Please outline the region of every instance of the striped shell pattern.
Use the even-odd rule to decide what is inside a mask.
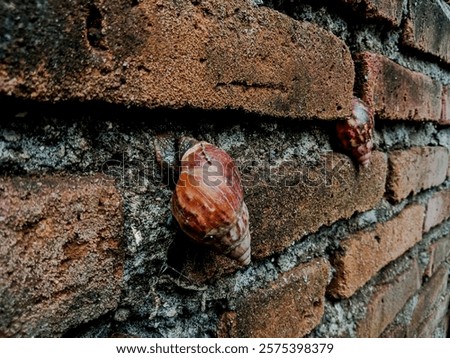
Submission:
[[[242,265],[246,265],[250,263],[251,256],[249,222],[249,214],[243,198],[243,192],[240,176],[234,161],[226,152],[207,142],[197,142],[189,138],[183,138],[180,142],[180,148],[187,148],[181,159],[180,171],[178,180],[171,201],[171,210],[181,229],[194,241],[211,246],[217,251],[237,261]]]

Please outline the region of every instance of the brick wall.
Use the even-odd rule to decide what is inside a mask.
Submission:
[[[75,0],[69,6],[55,0],[47,0],[45,6],[17,1],[1,4],[0,21],[0,172],[0,336],[158,337],[448,337],[450,289],[450,108],[450,5],[445,1],[376,0],[268,1],[145,1]],[[191,243],[180,231],[168,208],[174,185],[168,184],[155,159],[155,138],[162,136],[172,141],[184,134],[206,140],[229,152],[239,166],[249,211],[253,262],[245,268],[208,248]],[[375,114],[375,147],[369,167],[361,167],[339,147],[334,124],[350,115],[353,95],[364,99]]]

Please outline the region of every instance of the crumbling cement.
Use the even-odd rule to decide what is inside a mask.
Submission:
[[[234,308],[234,298],[250,289],[263,286],[300,263],[309,261],[315,257],[327,257],[347,234],[386,220],[398,214],[407,202],[393,205],[383,200],[376,209],[355,215],[351,220],[342,220],[302,239],[282,252],[229,275],[214,277],[204,282],[196,282],[180,273],[170,258],[170,252],[185,238],[179,232],[171,216],[169,205],[171,186],[164,183],[154,159],[154,140],[156,134],[165,134],[175,138],[181,135],[188,135],[214,143],[228,151],[241,165],[250,162],[260,165],[291,160],[312,164],[318,160],[320,154],[332,150],[341,150],[334,141],[334,125],[305,122],[279,121],[275,123],[269,118],[255,117],[239,112],[218,113],[195,111],[150,111],[97,104],[51,106],[12,101],[2,98],[2,107],[10,108],[0,127],[0,165],[4,175],[33,174],[49,172],[91,173],[100,171],[113,176],[124,198],[126,257],[124,277],[125,284],[119,309],[89,324],[67,332],[68,336],[108,336],[117,335],[159,337],[197,337],[214,336],[219,313]],[[311,336],[353,336],[357,319],[363,314],[366,296],[378,279],[376,279],[349,300],[327,303],[323,322]],[[448,145],[448,136],[439,134],[434,124],[414,126],[403,124],[382,124],[377,131],[377,145],[381,150],[418,145]],[[187,116],[198,119],[195,123],[186,123],[183,119]],[[423,199],[424,203],[432,193],[428,191]]]
[[[215,336],[217,318],[221,312],[233,308],[235,297],[254,287],[261,287],[282,273],[317,256],[327,257],[347,234],[373,225],[378,221],[385,221],[399,213],[409,200],[396,205],[383,201],[374,210],[354,215],[350,220],[339,221],[300,240],[282,252],[236,272],[200,283],[180,274],[168,257],[176,242],[186,238],[180,235],[169,210],[171,187],[165,184],[154,161],[154,139],[156,134],[167,134],[173,138],[184,134],[212,142],[226,150],[242,165],[250,163],[263,164],[292,160],[313,164],[321,153],[331,150],[339,150],[334,138],[334,123],[320,124],[305,122],[298,123],[255,116],[236,111],[212,112],[187,110],[169,111],[119,107],[102,103],[62,103],[58,105],[42,105],[37,103],[0,98],[2,115],[0,126],[0,167],[2,175],[35,174],[49,172],[92,173],[100,171],[113,176],[124,198],[125,212],[125,242],[127,253],[124,277],[125,283],[119,308],[97,320],[67,332],[67,336],[103,337],[108,336],[191,337]],[[348,16],[319,2],[258,1],[253,4],[273,7],[294,18],[313,22],[340,37],[354,54],[366,50],[380,53],[407,68],[421,72],[444,84],[449,84],[450,72],[439,63],[427,61],[407,52],[399,53],[400,30],[382,25],[365,23],[363,18]],[[385,268],[382,275],[372,280],[349,300],[327,301],[322,323],[311,333],[311,337],[354,336],[356,321],[363,316],[368,298],[377,283],[393,277],[405,267],[409,255],[420,256],[422,267],[428,261],[427,244],[448,232],[449,224],[430,233],[429,238],[398,261]],[[375,146],[383,152],[420,145],[441,145],[450,149],[450,128],[443,128],[431,123],[416,124],[383,122],[376,124]],[[415,200],[424,204],[438,187],[418,196]],[[407,316],[414,306],[413,299],[397,319]]]

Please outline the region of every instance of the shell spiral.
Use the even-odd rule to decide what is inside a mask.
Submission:
[[[344,150],[350,152],[355,159],[362,165],[366,167],[369,165],[373,146],[373,134],[374,120],[373,113],[363,101],[355,97],[352,101],[352,114],[344,121],[338,122],[336,127],[338,137]]]
[[[251,256],[249,222],[249,214],[243,198],[243,192],[240,175],[234,161],[226,152],[207,142],[198,142],[190,147],[181,158],[180,172],[177,184],[172,196],[171,205],[172,213],[182,230],[194,241],[211,246],[216,250],[237,261],[242,265],[249,265]]]

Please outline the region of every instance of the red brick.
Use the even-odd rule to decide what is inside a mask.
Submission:
[[[100,100],[108,102],[148,107],[193,107],[205,109],[240,109],[265,115],[298,118],[313,117],[330,120],[350,115],[354,78],[354,67],[350,52],[345,43],[331,33],[309,22],[301,22],[266,7],[257,7],[245,0],[161,1],[139,1],[135,7],[132,1],[105,0],[96,8],[92,4],[90,17],[83,1],[75,0],[69,8],[65,2],[52,1],[52,6],[40,8],[34,2],[20,2],[2,11],[1,22],[13,24],[5,30],[6,45],[0,66],[0,93],[20,97],[54,101],[65,100]],[[27,21],[29,14],[33,14],[33,21]]]
[[[335,297],[342,297],[347,298],[351,296],[368,281],[383,267],[390,262],[396,259],[421,240],[424,211],[423,205],[411,205],[406,208],[396,217],[387,222],[377,224],[374,230],[364,230],[351,235],[341,242],[341,250],[335,253],[331,261],[336,271],[335,275],[329,287],[329,293]]]
[[[386,156],[380,152],[374,152],[370,167],[365,169],[358,169],[348,156],[336,153],[322,156],[321,160],[310,167],[299,167],[297,163],[284,163],[277,167],[272,168],[273,182],[263,180],[250,184],[245,190],[247,195],[246,200],[251,217],[252,245],[253,258],[258,259],[263,258],[284,249],[306,234],[314,232],[324,225],[329,225],[340,219],[351,217],[354,213],[366,211],[377,205],[384,195],[387,167]],[[251,173],[243,179],[261,177],[261,173],[257,174]]]
[[[363,5],[364,15],[368,18],[378,20],[383,20],[389,22],[393,26],[398,27],[402,19],[403,4],[403,0],[341,0],[345,3],[349,4],[358,9]]]
[[[425,276],[431,277],[435,273],[437,269],[446,259],[450,254],[450,235],[447,236],[432,244],[429,248],[429,262],[425,271]]]
[[[394,319],[398,313],[403,307],[408,300],[420,287],[420,272],[416,261],[413,261],[406,271],[399,275],[396,279],[391,282],[374,287],[374,292],[368,304],[367,311],[364,319],[357,323],[357,337],[368,337],[370,338],[378,337]]]
[[[447,171],[447,178],[450,178],[450,152],[449,150],[449,154],[448,163],[449,163]]]
[[[449,165],[447,173],[447,178],[450,178],[450,155],[448,160],[449,164]]]
[[[380,55],[368,52],[365,52],[358,55],[356,59],[358,71],[358,91],[363,99],[373,108],[375,115],[379,118],[386,120],[412,120],[423,121],[428,120],[435,121],[439,121],[441,117],[442,97],[442,85],[438,82],[425,75],[407,69]]]
[[[377,205],[384,195],[387,166],[386,156],[379,152],[374,152],[370,168],[358,169],[347,155],[335,153],[325,155],[317,162],[308,166],[303,166],[297,161],[286,161],[276,167],[271,167],[271,178],[260,165],[243,170],[243,180],[246,196],[245,201],[249,209],[252,240],[252,261],[257,261],[283,250],[305,235],[317,231],[322,225],[329,225],[340,219],[351,217],[354,213],[366,211]],[[206,248],[184,242],[177,245],[176,254],[179,258],[177,262],[184,263],[177,269],[184,275],[196,282],[203,282],[234,271],[240,267],[235,262]]]
[[[449,157],[448,150],[444,147],[415,147],[407,150],[392,151],[389,155],[389,164],[390,170],[387,187],[389,197],[395,201],[399,201],[407,197],[412,193],[416,194],[422,190],[436,186],[444,182],[447,174]]]
[[[414,309],[410,323],[408,327],[409,332],[408,336],[415,336],[418,328],[429,315],[432,309],[441,305],[442,296],[446,294],[449,271],[447,265],[442,265],[437,271],[423,287],[419,293],[417,303]],[[448,310],[448,304],[445,309]]]
[[[424,231],[427,232],[433,227],[441,223],[450,217],[450,191],[448,188],[447,190],[438,192],[433,195],[428,201],[424,226]]]
[[[219,324],[218,337],[256,337],[263,338],[286,337],[292,338],[304,336],[319,324],[324,312],[324,297],[330,271],[329,263],[322,259],[316,259],[308,263],[300,265],[292,270],[281,275],[278,279],[262,289],[255,290],[247,295],[239,297],[235,311],[224,313]]]
[[[444,125],[449,125],[450,123],[450,92],[447,86],[443,86],[442,99],[442,103],[441,118],[440,123]]]
[[[434,55],[446,62],[450,64],[450,12],[448,9],[444,10],[444,6],[439,0],[433,0],[429,1],[409,1],[409,16],[405,24],[403,34],[403,44],[409,47],[422,52]]]
[[[396,323],[391,323],[386,329],[380,336],[380,338],[407,338],[407,329],[406,325],[402,322],[399,323],[395,322]]]
[[[422,323],[417,330],[417,334],[413,337],[424,338],[434,338],[434,334],[438,328],[442,328],[442,332],[447,332],[448,316],[448,310],[450,299],[450,294],[447,294],[444,298],[443,296],[441,300],[434,308],[426,319]],[[447,338],[445,336],[439,338]]]
[[[92,320],[115,308],[120,297],[123,266],[121,244],[122,222],[121,197],[110,180],[98,175],[83,177],[70,176],[18,177],[10,179],[0,178],[0,308],[0,336],[61,336],[67,329]]]

